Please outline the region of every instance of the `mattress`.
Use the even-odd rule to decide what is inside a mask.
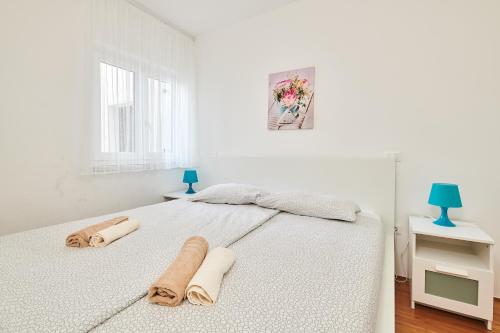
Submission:
[[[278,212],[253,205],[216,205],[176,200],[118,213],[29,231],[0,237],[0,332],[86,332],[142,298],[146,293],[149,286],[175,257],[184,241],[192,235],[200,235],[206,238],[211,246],[228,246],[264,223]],[[141,225],[138,230],[103,248],[65,248],[65,239],[68,234],[84,227],[118,215],[127,215],[140,221]]]
[[[230,246],[236,254],[235,264],[224,278],[217,303],[206,307],[191,305],[186,301],[174,309],[151,304],[143,298],[94,329],[93,332],[279,332],[373,332],[375,328],[376,312],[383,265],[384,247],[384,233],[381,221],[370,214],[360,213],[355,223],[341,222],[281,213],[271,219],[262,226]]]

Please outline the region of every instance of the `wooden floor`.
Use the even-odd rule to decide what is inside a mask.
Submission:
[[[473,319],[457,315],[417,304],[415,311],[410,308],[410,294],[411,292],[409,283],[396,283],[396,333],[419,333],[423,332],[442,333],[457,333],[480,332],[496,332],[500,333],[500,300],[495,299],[494,310],[494,322],[492,331],[487,330],[483,321]]]

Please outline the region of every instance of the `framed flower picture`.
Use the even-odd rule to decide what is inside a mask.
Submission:
[[[268,123],[268,129],[273,130],[308,129],[312,129],[314,125],[314,96],[315,68],[312,67],[293,70],[270,74],[269,79]]]

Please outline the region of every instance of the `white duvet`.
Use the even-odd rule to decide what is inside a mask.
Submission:
[[[199,234],[207,239],[211,247],[228,246],[270,219],[277,211],[250,205],[217,205],[176,200],[117,213],[0,237],[0,332],[85,332],[98,325],[143,297],[149,286],[164,270],[178,252],[186,238]],[[64,245],[67,234],[86,226],[119,215],[125,215],[141,221],[141,227],[133,233],[102,248],[69,248]]]
[[[374,331],[384,251],[384,231],[382,222],[364,213],[358,214],[358,219],[351,223],[280,213],[255,231],[229,247],[235,254],[237,260],[224,277],[216,303],[211,306],[195,306],[186,301],[177,307],[168,309],[153,305],[142,299],[94,329],[91,333],[126,332],[192,332],[310,332],[369,333]]]

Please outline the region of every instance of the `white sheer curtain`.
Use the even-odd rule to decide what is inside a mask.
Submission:
[[[90,130],[92,141],[88,159],[91,173],[103,173],[137,171],[191,166],[193,162],[194,136],[195,67],[194,56],[194,42],[188,37],[172,29],[160,21],[123,0],[89,0],[91,29],[90,38],[91,59],[90,74],[92,85],[93,106],[91,111]]]

